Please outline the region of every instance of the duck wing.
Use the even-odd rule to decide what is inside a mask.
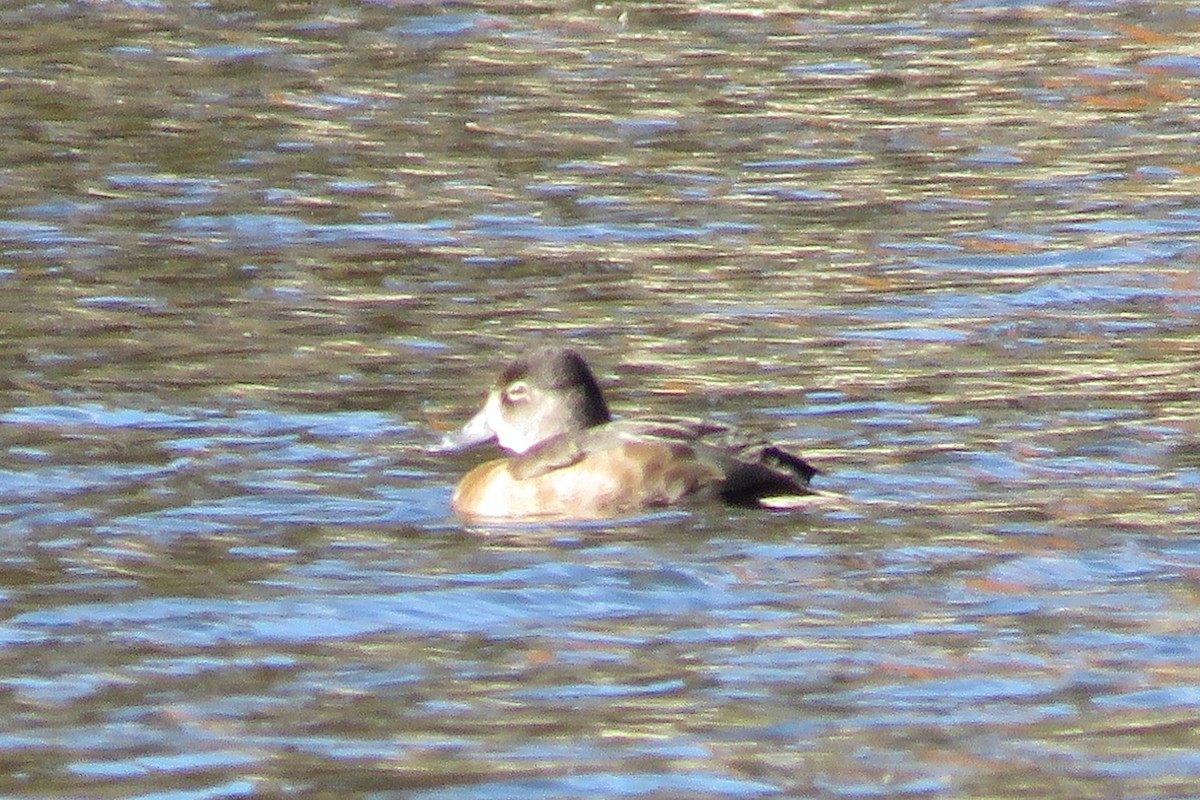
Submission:
[[[679,465],[677,469],[665,471],[658,477],[664,485],[655,490],[660,495],[673,499],[711,489],[727,502],[785,507],[786,499],[813,494],[808,481],[819,471],[797,454],[726,424],[703,419],[666,416],[644,416],[618,420],[574,433],[556,436],[508,460],[508,469],[516,480],[537,478],[595,457],[600,461],[618,451],[647,463]]]
[[[798,455],[770,442],[732,426],[710,420],[667,416],[646,416],[619,420],[605,426],[612,434],[631,439],[668,441],[689,447],[698,461],[713,468],[722,476],[720,492],[726,501],[754,503],[763,497],[812,494],[807,483],[820,471]]]

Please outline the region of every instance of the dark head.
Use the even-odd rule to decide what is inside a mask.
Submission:
[[[524,453],[540,443],[561,434],[576,432],[609,422],[611,418],[600,388],[583,358],[573,350],[543,346],[509,364],[489,393],[482,409],[458,431],[446,435],[440,449],[461,449],[494,440],[503,448],[518,453]]]

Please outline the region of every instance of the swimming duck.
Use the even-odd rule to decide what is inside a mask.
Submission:
[[[803,497],[815,494],[807,485],[817,470],[796,454],[717,422],[678,417],[644,416],[614,420],[592,371],[577,351],[543,346],[508,364],[489,392],[482,408],[461,428],[446,435],[436,450],[453,452],[493,441],[513,455],[479,465],[465,475],[451,497],[454,510],[464,518],[484,520],[593,519],[675,505],[702,498],[717,498],[731,504],[790,509],[803,504]]]

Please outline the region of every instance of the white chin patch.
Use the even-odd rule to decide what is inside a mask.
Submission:
[[[504,449],[519,454],[524,453],[537,443],[528,434],[524,435],[505,421],[501,413],[501,400],[498,393],[493,393],[488,399],[484,409],[488,425],[495,434],[499,445]]]

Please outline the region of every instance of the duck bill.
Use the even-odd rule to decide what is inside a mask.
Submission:
[[[482,409],[459,429],[445,434],[440,442],[432,448],[434,452],[457,452],[496,440],[496,434],[489,423],[486,414],[486,409]]]

